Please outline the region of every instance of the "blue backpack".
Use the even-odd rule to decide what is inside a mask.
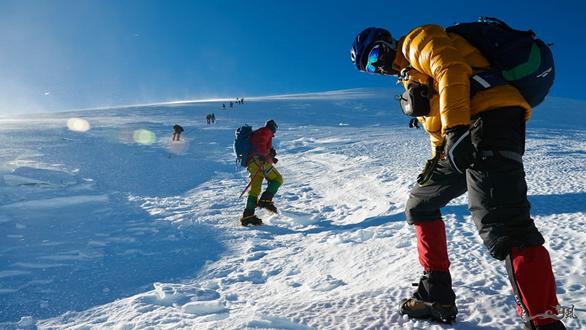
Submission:
[[[247,161],[252,150],[252,145],[250,139],[253,131],[251,126],[247,125],[244,125],[235,130],[235,139],[233,148],[236,156],[236,163],[238,163],[243,167],[247,167]]]
[[[471,77],[471,96],[481,90],[495,86],[509,83],[517,88],[529,104],[534,107],[540,104],[548,93],[554,81],[555,73],[553,56],[549,45],[537,38],[532,30],[525,31],[515,30],[502,21],[495,18],[482,17],[477,22],[457,24],[446,28],[446,32],[459,34],[479,50],[491,64],[491,69],[482,71]]]

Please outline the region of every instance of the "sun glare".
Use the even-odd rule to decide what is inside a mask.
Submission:
[[[91,127],[89,122],[87,120],[79,118],[70,118],[67,122],[67,126],[71,131],[80,132],[85,132],[89,131]]]
[[[134,131],[133,136],[134,141],[140,144],[148,145],[153,144],[156,140],[156,134],[151,131],[144,129],[139,129]]]

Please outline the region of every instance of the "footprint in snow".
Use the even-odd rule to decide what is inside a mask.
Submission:
[[[320,219],[320,214],[312,214],[304,213],[296,211],[281,211],[281,216],[296,225],[306,226],[313,225],[319,223]]]
[[[265,252],[255,252],[245,257],[245,261],[255,261],[260,259],[266,256],[268,254]]]
[[[185,312],[196,315],[204,315],[223,312],[227,309],[220,300],[220,295],[216,290],[201,288],[187,288],[181,285],[175,285],[155,282],[153,285],[155,289],[150,293],[140,297],[138,301],[148,304],[180,308]]]
[[[182,310],[187,313],[199,316],[214,314],[224,313],[228,311],[225,305],[219,301],[215,300],[213,301],[193,301],[183,305]]]
[[[175,287],[158,282],[153,284],[155,290],[151,293],[145,295],[138,298],[139,301],[148,304],[164,306],[174,306],[176,307],[184,304],[188,302],[189,298],[184,294],[178,291]]]
[[[300,197],[296,194],[291,193],[287,192],[288,193],[284,193],[282,197],[284,200],[293,201],[300,199],[298,198]]]
[[[310,288],[316,291],[330,291],[338,287],[348,284],[341,280],[337,279],[330,275],[326,275],[325,277],[318,278],[316,281],[310,284]]]

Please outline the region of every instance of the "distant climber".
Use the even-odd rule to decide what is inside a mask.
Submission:
[[[172,137],[172,141],[180,141],[180,136],[183,131],[184,131],[183,127],[177,124],[176,123],[173,127],[174,131]]]

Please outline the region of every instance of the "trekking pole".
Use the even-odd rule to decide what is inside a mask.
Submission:
[[[264,165],[261,161],[261,164],[258,168],[256,172],[253,176],[248,184],[244,189],[240,195],[239,197],[240,199],[243,195],[248,189],[251,185],[254,180],[260,171],[264,166]]]

